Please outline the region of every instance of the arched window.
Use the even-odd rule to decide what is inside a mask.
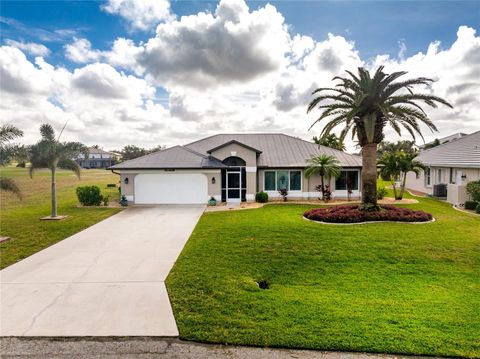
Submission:
[[[238,157],[232,156],[233,157],[229,157],[222,161],[222,163],[228,166],[233,167],[237,167],[246,166],[246,162],[242,159]]]

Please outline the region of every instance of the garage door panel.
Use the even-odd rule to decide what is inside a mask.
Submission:
[[[135,204],[187,204],[192,203],[204,204],[208,199],[208,187],[206,175],[198,173],[187,173],[189,174],[174,173],[170,174],[166,173],[160,174],[138,174],[135,178]]]

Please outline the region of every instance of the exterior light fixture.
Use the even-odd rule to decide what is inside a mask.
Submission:
[[[124,183],[127,185],[129,183],[129,179],[127,176],[124,180]]]
[[[461,179],[464,180],[465,180],[467,176],[466,175],[465,173],[462,173]]]
[[[214,178],[213,176],[211,181],[213,185],[214,183],[215,185],[216,181],[215,176]]]

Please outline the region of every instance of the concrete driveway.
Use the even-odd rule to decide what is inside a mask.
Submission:
[[[164,282],[168,274],[204,210],[204,205],[167,205],[163,206],[132,207],[21,261],[1,271],[0,336],[177,336],[178,332]]]

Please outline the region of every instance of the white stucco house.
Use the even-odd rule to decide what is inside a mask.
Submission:
[[[417,179],[414,173],[409,173],[407,177],[407,187],[414,190],[431,195],[446,197],[448,202],[459,206],[463,206],[465,201],[469,199],[466,191],[466,184],[471,181],[480,180],[480,131],[471,134],[462,136],[452,141],[421,152],[417,159],[427,166],[426,171],[422,171],[421,175]]]
[[[121,176],[121,190],[129,202],[136,204],[165,204],[206,203],[210,197],[227,202],[254,201],[256,192],[263,191],[268,193],[270,199],[282,198],[278,190],[283,188],[288,190],[288,198],[299,199],[319,198],[319,194],[314,188],[320,184],[320,176],[305,177],[304,172],[308,160],[313,156],[324,154],[336,156],[342,168],[340,178],[330,180],[330,186],[334,197],[347,198],[347,182],[352,191],[352,198],[361,197],[361,157],[323,146],[284,134],[218,134],[181,146],[176,146],[138,158],[114,165],[110,169]]]

